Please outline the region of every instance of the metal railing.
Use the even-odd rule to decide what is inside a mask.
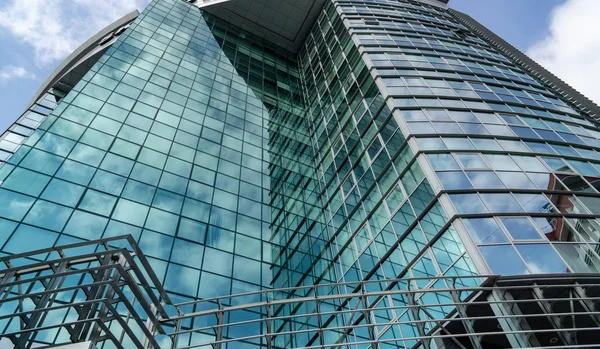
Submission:
[[[16,348],[29,348],[45,344],[60,344],[90,341],[99,347],[132,348],[169,348],[174,349],[261,346],[268,348],[385,348],[485,348],[489,347],[548,348],[591,348],[600,346],[600,275],[564,274],[515,277],[483,276],[450,276],[341,283],[259,291],[173,304],[133,239],[127,236],[68,245],[0,258],[6,267],[0,274],[0,329]]]
[[[268,348],[382,347],[391,345],[401,348],[451,348],[484,348],[493,343],[506,347],[531,348],[543,347],[550,348],[598,348],[600,341],[600,313],[596,306],[600,300],[600,275],[542,275],[513,278],[491,276],[454,276],[356,282],[262,291],[214,298],[178,304],[177,308],[195,306],[204,310],[179,314],[167,321],[177,323],[168,335],[174,340],[171,348],[185,349],[210,347],[216,349],[231,343],[259,343]],[[204,333],[203,340],[194,341],[189,335]],[[205,326],[180,326],[185,321],[193,323],[205,323]],[[244,302],[253,298],[262,300],[255,302]],[[187,337],[182,341],[178,339],[182,335]],[[253,313],[255,318],[247,319]]]
[[[6,266],[0,272],[0,331],[19,349],[60,342],[73,343],[88,341],[99,344],[109,341],[117,348],[125,348],[133,344],[136,348],[159,347],[155,339],[155,331],[164,333],[158,317],[168,318],[159,298],[170,304],[170,300],[131,235],[74,244],[23,253],[0,258],[0,264]]]

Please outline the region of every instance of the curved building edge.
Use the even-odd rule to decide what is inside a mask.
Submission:
[[[105,44],[111,39],[106,37],[112,34],[122,27],[134,21],[140,14],[138,10],[134,10],[105,27],[82,44],[65,59],[50,75],[31,98],[25,109],[29,109],[48,89],[52,87],[64,76],[100,50],[111,46]],[[101,42],[108,38],[107,42]]]
[[[29,101],[22,114],[5,130],[0,130],[0,167],[18,150],[56,107],[58,102],[74,87],[100,57],[117,39],[139,15],[139,11],[134,10],[102,29],[81,45],[58,66],[41,85]]]

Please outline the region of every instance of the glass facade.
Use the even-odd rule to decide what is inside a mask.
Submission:
[[[478,271],[504,275],[579,272],[598,272],[597,215],[598,211],[597,180],[599,173],[597,148],[600,134],[588,116],[559,97],[558,93],[545,87],[491,45],[472,32],[453,15],[445,11],[408,2],[378,1],[376,5],[350,1],[340,3],[340,8],[348,22],[355,42],[364,53],[364,58],[394,111],[395,118],[414,151],[427,160],[421,162],[434,186],[434,191],[455,219],[452,224],[457,230],[469,232],[462,235],[466,244],[474,244],[487,265],[479,265]]]
[[[313,119],[313,141],[318,161],[319,178],[323,192],[324,212],[334,252],[340,268],[337,272],[336,281],[357,281],[375,276],[380,278],[423,277],[449,273],[470,274],[473,270],[470,261],[452,227],[445,227],[448,217],[435,197],[434,192],[404,134],[395,119],[393,111],[361,57],[361,47],[353,44],[352,29],[344,26],[346,14],[338,2],[326,6],[299,59],[303,69],[307,103]]]
[[[12,154],[0,152],[0,245],[3,256],[64,244],[130,234],[140,247],[173,302],[186,312],[207,310],[201,299],[274,289],[274,298],[316,297],[316,288],[333,299],[319,304],[321,311],[332,310],[325,320],[300,315],[316,311],[309,305],[279,307],[277,316],[290,317],[277,325],[278,332],[295,334],[276,338],[280,348],[333,345],[337,343],[398,339],[387,347],[423,346],[421,316],[410,305],[437,306],[453,276],[466,287],[479,285],[481,275],[596,273],[599,269],[600,159],[600,131],[587,114],[522,68],[444,8],[407,0],[327,0],[299,53],[294,55],[183,0],[154,0],[57,105],[52,103],[23,139],[3,141]],[[385,296],[374,301],[372,317],[353,318],[334,311],[356,306],[337,296],[356,292],[359,286],[362,291],[423,290],[419,297]],[[230,328],[222,336],[234,338],[269,330],[267,322]],[[178,337],[178,347],[213,341],[214,337],[207,331]],[[266,309],[231,314],[239,321],[271,316]],[[266,337],[228,345],[230,348],[270,345]],[[456,309],[440,305],[430,317],[439,321]],[[0,332],[16,329],[19,322],[0,320]],[[191,320],[181,323],[183,329],[214,325]],[[257,293],[244,302],[267,301],[267,293]],[[53,344],[63,333],[55,332],[39,341]],[[396,326],[365,327],[360,324],[385,324],[396,321]],[[0,310],[7,314],[18,308],[16,302]],[[350,332],[338,326],[357,325]]]
[[[221,27],[203,18],[198,9],[182,1],[155,1],[99,60],[1,169],[0,202],[9,203],[0,209],[3,253],[18,253],[45,246],[126,234],[134,236],[167,290],[176,297],[206,297],[251,291],[270,286],[272,276],[270,230],[268,124],[269,114],[258,93],[251,89],[221,48],[215,34]],[[254,67],[253,74],[288,73],[285,63],[270,65],[267,61],[264,72]],[[263,59],[256,59],[251,63],[263,66]]]

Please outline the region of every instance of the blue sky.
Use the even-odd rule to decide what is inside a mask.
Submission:
[[[547,35],[550,19],[550,14],[552,9],[566,1],[564,0],[450,0],[450,7],[459,11],[464,12],[480,22],[520,50],[525,51],[534,43],[541,40]]]
[[[58,64],[81,43],[112,21],[136,8],[142,10],[150,0],[1,0],[0,5],[0,106],[0,132],[8,127],[22,112],[32,95]],[[600,1],[596,0],[451,0],[449,6],[472,16],[522,51],[528,54],[598,103],[600,102],[600,89],[594,88],[593,81],[600,81],[600,38],[596,33],[600,32],[600,21],[594,18],[600,11]],[[590,72],[594,72],[597,77],[590,76]]]

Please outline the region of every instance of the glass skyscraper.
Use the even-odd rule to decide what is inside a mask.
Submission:
[[[449,8],[444,0],[230,0],[153,0],[143,12],[128,14],[93,37],[65,61],[42,86],[21,117],[0,138],[0,243],[3,265],[0,283],[0,333],[16,348],[86,342],[101,348],[416,348],[597,347],[600,324],[600,194],[600,108],[468,16]],[[116,262],[115,292],[108,293],[96,266]],[[66,261],[65,247],[84,257]],[[130,267],[128,248],[143,263]],[[95,308],[91,304],[105,298],[114,300]],[[110,306],[133,297],[132,305]],[[117,250],[106,259],[101,248]]]

